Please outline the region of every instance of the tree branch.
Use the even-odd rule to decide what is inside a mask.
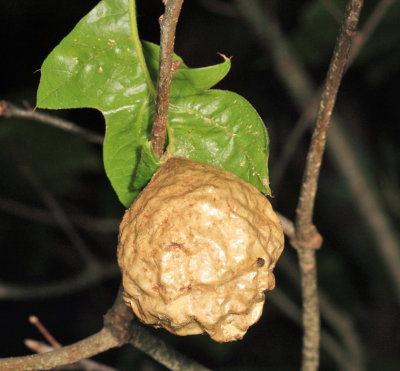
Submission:
[[[338,334],[346,348],[346,354],[341,350],[339,345],[332,338],[328,338],[328,335],[321,331],[321,344],[334,358],[334,359],[342,369],[350,370],[354,371],[363,369],[363,357],[362,346],[359,340],[353,324],[348,315],[332,303],[328,296],[323,290],[319,289],[318,293],[322,318],[326,321],[331,328]],[[279,266],[287,275],[295,285],[299,284],[298,278],[299,273],[295,263],[294,263],[288,255],[280,257]],[[295,322],[301,325],[301,316],[296,314],[295,308],[288,301],[288,299],[283,298],[283,292],[278,297],[276,304]],[[277,213],[283,227],[285,235],[291,240],[295,239],[295,228],[293,222],[281,214]],[[283,308],[286,302],[289,305]]]
[[[40,321],[36,316],[29,316],[29,322],[36,326],[39,331],[48,342],[48,344],[34,340],[30,339],[26,339],[24,342],[27,347],[37,353],[45,353],[57,349],[62,348],[62,346],[50,333],[47,329]],[[101,364],[91,360],[85,359],[75,363],[69,365],[65,365],[61,368],[64,370],[74,370],[78,369],[83,370],[110,371],[116,371],[115,369]]]
[[[122,300],[122,290],[120,289],[113,305],[104,317],[104,327],[97,333],[73,344],[45,353],[19,357],[15,357],[0,359],[0,370],[39,370],[37,369],[47,370],[59,366],[76,362],[91,357],[114,347],[120,346],[128,342],[130,337],[129,330],[129,324],[133,316],[132,312],[125,305]]]
[[[110,367],[88,359],[84,359],[69,365],[63,365],[62,368],[63,371],[68,370],[78,370],[82,371],[86,370],[91,371],[118,371],[117,369]],[[38,341],[30,339],[26,339],[24,342],[26,347],[33,351],[37,353],[44,353],[52,351],[56,348],[43,342]],[[57,367],[53,370],[58,370],[61,369]]]
[[[303,370],[316,370],[319,362],[319,337],[320,329],[316,274],[315,248],[320,246],[322,240],[312,223],[312,215],[319,171],[326,140],[326,131],[328,127],[338,88],[347,58],[351,42],[351,38],[358,20],[358,16],[361,5],[361,1],[352,1],[349,5],[340,35],[335,50],[321,102],[316,128],[316,132],[313,137],[300,198],[296,223],[296,238],[292,241],[298,248],[300,267],[302,275],[303,309],[303,324],[304,328],[303,347]],[[272,47],[274,60],[278,72],[287,85],[299,106],[306,107],[312,95],[312,88],[304,71],[291,55],[289,45],[283,36],[277,23],[269,19],[266,26],[260,9],[260,5],[258,1],[245,2],[241,0],[236,0],[261,38],[266,36],[270,47]]]
[[[363,348],[355,328],[353,322],[345,312],[331,301],[326,293],[320,287],[318,290],[319,301],[321,313],[321,317],[341,341],[342,345],[336,344],[334,347],[338,349],[343,348],[340,352],[341,354],[345,354],[347,358],[346,364],[351,365],[350,370],[363,370],[364,357],[363,356]],[[300,274],[295,262],[290,256],[286,255],[281,257],[279,263],[279,267],[296,286],[300,285],[299,278]],[[327,350],[329,354],[334,355],[326,346],[322,338],[323,330],[321,330],[321,345]],[[292,314],[289,317],[301,326],[302,325],[301,318],[298,321],[294,319]],[[339,359],[334,358],[334,361],[342,362],[343,358]],[[294,225],[293,227],[293,234],[294,232]]]
[[[328,333],[322,330],[321,333],[321,345],[331,357],[332,361],[336,362],[340,370],[353,371],[362,371],[358,363],[354,361],[353,354],[344,351],[337,341]],[[271,301],[285,313],[287,317],[301,327],[302,325],[302,314],[300,308],[283,292],[276,287],[273,292],[270,293],[269,297]]]
[[[18,357],[4,358],[0,360],[0,370],[47,370],[55,367],[73,363],[88,358],[112,348],[121,346],[125,344],[130,343],[152,357],[165,366],[173,370],[195,370],[204,371],[208,369],[183,355],[168,345],[163,341],[152,335],[146,330],[132,321],[133,317],[133,312],[124,302],[122,298],[122,287],[120,287],[116,300],[112,306],[104,317],[104,327],[97,333],[71,345],[60,348],[47,353]]]
[[[320,319],[318,296],[315,251],[322,245],[322,239],[315,227],[312,220],[319,175],[322,159],[326,144],[327,133],[341,80],[348,59],[352,38],[355,34],[361,8],[363,4],[362,0],[349,0],[345,16],[333,54],[320,104],[318,115],[309,150],[298,205],[296,211],[295,231],[296,237],[291,242],[297,248],[300,266],[303,303],[303,326],[304,330],[303,341],[303,353],[302,370],[317,370],[319,363]]]
[[[79,135],[83,137],[90,142],[102,145],[104,138],[103,136],[93,132],[85,129],[69,121],[47,114],[41,112],[37,110],[23,109],[8,102],[4,100],[0,100],[0,116],[7,118],[23,118],[41,122],[68,132]]]
[[[113,335],[110,329],[104,328],[101,331],[85,339],[70,345],[45,353],[26,356],[0,359],[0,369],[5,370],[48,370],[58,366],[77,362],[83,359],[88,358],[112,348],[120,345],[118,341]]]
[[[398,238],[388,218],[376,196],[376,191],[368,180],[359,163],[349,141],[345,137],[342,128],[342,120],[336,115],[332,120],[333,124],[331,128],[328,143],[328,150],[338,169],[346,181],[351,192],[356,205],[370,230],[383,261],[391,277],[395,294],[400,302],[400,252],[398,246]],[[265,48],[272,50],[269,54],[272,58],[277,73],[286,87],[298,109],[303,110],[307,108],[309,102],[313,99],[315,88],[310,77],[291,50],[289,43],[282,33],[279,25],[274,18],[268,14],[267,8],[263,9],[258,0],[235,0],[244,16]],[[380,0],[383,2],[391,4],[390,0]],[[380,10],[379,15],[384,14]]]
[[[303,106],[303,112],[301,116],[286,139],[280,154],[272,171],[271,177],[273,180],[275,191],[275,196],[277,196],[283,176],[291,159],[292,159],[297,150],[301,140],[311,124],[316,114],[320,97],[324,86],[320,86],[311,99],[305,109]],[[352,43],[348,60],[346,67],[347,71],[360,51],[368,41],[370,37],[385,15],[390,7],[394,2],[394,0],[381,0],[375,8],[362,28],[354,37]],[[288,59],[281,61],[281,64],[291,66],[293,62]],[[335,8],[334,13],[335,20],[338,17],[337,8]],[[329,1],[332,7],[336,5]],[[282,55],[290,56],[291,55],[282,53]],[[305,91],[305,97],[309,94]],[[340,19],[343,17],[340,13]],[[324,1],[324,5],[328,6]],[[298,72],[304,73],[299,70]],[[332,130],[337,131],[337,129]]]
[[[189,371],[207,371],[209,369],[185,356],[163,341],[159,338],[150,334],[147,330],[136,323],[132,323],[132,337],[129,344],[142,351],[166,367],[171,370],[178,371],[182,370]]]
[[[312,136],[310,148],[308,153],[306,166],[297,211],[297,215],[295,224],[296,228],[296,243],[301,244],[306,240],[308,245],[315,237],[315,229],[312,222],[312,218],[319,175],[322,159],[326,144],[327,132],[331,119],[333,108],[335,104],[337,94],[343,74],[347,62],[352,39],[355,34],[359,16],[362,5],[362,0],[350,0],[347,7],[344,20],[333,54],[320,104],[316,124]]]
[[[182,5],[183,0],[167,0],[164,14],[161,18],[161,30],[160,49],[159,70],[157,94],[156,107],[152,132],[152,143],[154,151],[158,158],[162,156],[164,149],[168,112],[171,82],[173,73],[173,58],[175,35],[175,31]]]

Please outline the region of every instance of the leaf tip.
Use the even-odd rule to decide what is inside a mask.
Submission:
[[[224,62],[229,61],[230,61],[232,57],[228,57],[224,54],[219,52],[216,53],[221,56],[224,60]]]
[[[264,187],[267,191],[266,195],[267,193],[267,195],[271,195],[270,185],[268,180],[267,178],[263,178],[262,181],[262,183]]]

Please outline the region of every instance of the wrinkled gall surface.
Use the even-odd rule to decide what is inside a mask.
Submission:
[[[165,162],[153,177],[151,181],[126,213],[120,226],[118,260],[123,276],[124,299],[141,321],[156,327],[162,327],[175,334],[184,335],[207,333],[216,341],[223,342],[241,339],[249,327],[257,321],[261,315],[265,298],[264,291],[273,289],[275,285],[273,269],[283,249],[283,234],[281,225],[268,200],[254,187],[231,173],[212,166],[181,158],[174,158]]]

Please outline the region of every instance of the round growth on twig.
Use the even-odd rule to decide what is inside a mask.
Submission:
[[[156,327],[162,327],[177,335],[208,333],[216,341],[223,342],[241,339],[249,327],[257,321],[261,315],[265,298],[264,291],[273,289],[275,285],[273,270],[283,248],[283,233],[281,225],[268,200],[253,186],[231,173],[213,166],[181,158],[174,158],[166,161],[155,174],[151,181],[126,213],[120,226],[118,260],[123,275],[124,299],[141,321]]]

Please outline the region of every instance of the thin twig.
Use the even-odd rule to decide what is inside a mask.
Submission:
[[[119,290],[116,300],[110,309],[104,317],[104,327],[97,333],[73,344],[45,353],[19,357],[6,358],[0,359],[0,370],[39,370],[37,369],[47,370],[59,366],[73,363],[88,358],[112,348],[120,346],[127,343],[130,338],[129,325],[133,316],[132,312],[125,305],[122,300],[121,290]]]
[[[303,353],[302,370],[317,370],[319,362],[320,325],[315,252],[322,244],[322,239],[315,227],[312,219],[319,176],[322,159],[326,144],[327,132],[336,98],[350,50],[352,38],[355,34],[361,8],[363,4],[362,0],[349,0],[339,36],[335,46],[327,77],[324,91],[321,98],[320,107],[308,154],[298,205],[296,211],[295,231],[297,236],[291,241],[298,251],[301,275],[303,304],[303,326],[304,330],[303,341]]]
[[[236,1],[244,12],[246,17],[251,25],[259,36],[261,40],[266,40],[274,52],[271,54],[277,70],[282,79],[286,84],[296,103],[301,108],[306,107],[313,94],[313,88],[309,78],[305,71],[292,55],[289,44],[282,34],[278,23],[270,16],[266,22],[260,3],[257,1],[248,2],[243,0]],[[315,264],[315,255],[313,249],[303,249],[299,249],[301,268],[305,274],[302,281],[303,292],[306,291],[313,299],[307,302],[307,307],[305,311],[306,320],[311,322],[309,327],[312,340],[311,342],[304,342],[304,346],[313,348],[313,352],[309,352],[310,362],[310,369],[316,369],[318,362],[318,352],[319,322],[317,292]],[[308,232],[314,239],[315,247],[319,245],[321,241],[311,223]]]
[[[349,317],[333,304],[326,293],[322,289],[318,289],[322,316],[326,321],[340,336],[347,347],[348,353],[354,361],[352,366],[356,369],[361,369],[362,359],[362,348],[353,325]],[[280,257],[279,266],[288,276],[294,284],[299,284],[298,279],[299,273],[295,263],[288,255]],[[282,215],[277,213],[283,227],[284,232],[290,241],[295,238],[295,230],[294,223],[289,219]]]
[[[117,369],[104,365],[89,359],[84,359],[72,364],[53,368],[53,370],[65,370],[98,371],[117,371]],[[49,352],[54,350],[55,348],[45,343],[31,339],[25,339],[24,343],[26,347],[35,352],[40,354]]]
[[[0,359],[0,370],[47,370],[59,366],[70,364],[88,358],[112,348],[121,346],[125,344],[130,343],[150,355],[159,362],[165,366],[173,370],[208,370],[196,362],[191,360],[175,350],[157,337],[153,336],[140,326],[132,322],[133,318],[133,312],[124,302],[122,298],[122,288],[120,288],[115,302],[104,317],[104,327],[97,333],[87,338],[70,345],[46,353],[19,357],[6,358]]]
[[[321,313],[321,317],[337,335],[341,340],[345,349],[340,353],[347,354],[348,363],[352,365],[350,369],[354,371],[363,370],[363,348],[361,342],[358,337],[357,332],[352,321],[346,313],[341,309],[335,305],[324,290],[319,287],[318,292]],[[287,255],[281,257],[279,263],[279,268],[284,272],[294,285],[298,286],[300,284],[299,279],[300,274],[295,262],[295,261]],[[294,225],[288,228],[293,230],[288,232],[292,236],[291,232],[294,233]],[[321,337],[321,346],[323,341]],[[302,325],[300,319],[299,324]],[[335,354],[329,353],[333,356]],[[341,348],[338,344],[337,347]]]
[[[37,353],[43,353],[62,348],[62,346],[50,333],[47,329],[40,321],[37,316],[29,316],[29,322],[36,326],[39,331],[44,337],[48,342],[48,344],[34,340],[30,339],[26,339],[24,342],[26,346]],[[67,365],[62,366],[62,370],[75,370],[100,371],[117,371],[110,367],[101,364],[92,360],[84,359],[73,364],[66,366]],[[55,369],[59,369],[57,366]]]
[[[363,369],[363,356],[362,347],[350,318],[340,309],[335,306],[323,290],[319,288],[318,293],[322,318],[326,321],[329,325],[340,337],[344,345],[346,346],[347,362],[343,356],[343,351],[339,351],[340,346],[333,343],[333,340],[329,340],[327,344],[323,345],[325,340],[322,337],[323,332],[321,332],[321,343],[334,358],[337,361],[341,363],[341,368],[354,371]],[[298,282],[299,273],[295,263],[291,261],[290,256],[286,255],[281,257],[279,262],[279,266],[287,275],[296,286]],[[294,223],[289,219],[278,213],[285,235],[292,241],[295,237],[295,230]],[[290,318],[301,325],[301,319],[298,320],[293,307],[288,312],[284,311]],[[276,304],[279,305],[285,302],[283,298],[280,304]],[[336,357],[340,354],[339,358]]]
[[[90,142],[102,145],[103,143],[104,137],[89,130],[82,128],[74,123],[48,114],[43,113],[37,110],[24,109],[17,106],[9,102],[2,100],[0,103],[0,116],[7,118],[23,118],[32,120],[44,123],[65,131],[82,136],[83,137]]]
[[[55,349],[61,348],[62,346],[51,334],[47,329],[40,321],[36,316],[31,315],[29,318],[29,322],[34,325],[48,342],[51,346]]]
[[[53,368],[53,370],[70,370],[93,371],[117,371],[117,369],[99,363],[89,359],[84,359],[69,365],[65,365],[58,367]],[[31,350],[37,353],[46,353],[54,350],[55,348],[45,343],[38,341],[30,339],[25,339],[24,342],[25,346]]]
[[[293,222],[288,218],[279,213],[277,213],[277,215],[279,218],[283,228],[285,234],[289,239],[290,240],[295,237],[295,231]]]
[[[156,106],[153,126],[152,131],[152,144],[154,151],[158,158],[162,156],[164,149],[168,112],[171,82],[173,73],[173,57],[176,27],[181,9],[183,0],[166,0],[165,12],[161,19],[161,31],[160,48],[159,71]]]
[[[348,359],[352,366],[352,370],[364,370],[364,358],[363,349],[356,330],[355,330],[353,322],[350,317],[336,306],[331,300],[326,293],[319,289],[319,298],[322,317],[331,327],[334,327],[335,331],[340,337],[342,342],[346,347]]]
[[[178,371],[182,370],[189,371],[205,371],[210,370],[177,351],[167,343],[163,341],[158,337],[151,335],[147,330],[136,323],[132,323],[132,337],[129,344],[142,351],[160,363],[170,370]]]
[[[394,292],[400,302],[400,255],[398,237],[392,227],[389,219],[378,200],[376,191],[364,172],[353,150],[350,142],[342,130],[343,122],[337,114],[332,120],[333,125],[330,130],[328,145],[329,153],[348,185],[354,200],[371,233],[372,237],[375,241],[378,252],[381,256],[394,287]],[[307,109],[308,105],[313,99],[315,89],[312,81],[305,70],[291,51],[290,45],[282,33],[279,24],[265,11],[261,7],[257,0],[252,0],[248,2],[244,0],[236,0],[249,24],[254,30],[264,47],[273,50],[269,54],[273,59],[274,65],[277,72],[299,110]],[[379,11],[373,13],[380,15],[379,22],[385,12]],[[356,46],[360,48],[366,43],[366,37],[363,43]],[[388,9],[379,4],[379,9]],[[388,7],[393,2],[386,0],[381,2],[389,2]]]
[[[361,369],[353,362],[353,355],[345,352],[334,338],[322,329],[321,334],[321,345],[331,357],[334,362],[336,362],[340,370],[353,371],[360,371]],[[291,320],[298,325],[302,327],[302,315],[301,310],[285,293],[275,287],[273,292],[269,294],[268,298]]]
[[[91,357],[107,350],[121,345],[117,338],[115,338],[110,328],[103,328],[101,331],[89,337],[75,343],[50,352],[26,356],[0,359],[0,370],[47,370],[62,365],[74,363],[83,359]]]
[[[308,154],[301,192],[297,209],[297,215],[295,224],[296,228],[296,242],[301,244],[304,241],[311,241],[315,235],[315,228],[313,227],[312,218],[319,175],[322,159],[326,144],[327,132],[331,119],[332,112],[336,101],[336,97],[347,61],[352,39],[355,34],[359,16],[363,2],[360,0],[350,0],[347,7],[344,21],[334,50],[332,59],[328,73],[324,90],[321,99],[319,111]]]
[[[307,130],[311,124],[318,107],[319,100],[324,85],[321,85],[312,98],[303,112],[298,122],[294,125],[293,129],[286,140],[278,159],[275,161],[275,165],[271,177],[274,181],[275,189],[279,190],[279,185],[290,161],[296,152],[300,142]],[[381,0],[375,8],[362,28],[353,38],[351,49],[347,64],[345,68],[347,71],[354,61],[360,51],[366,44],[374,31],[383,19],[389,8],[394,2],[393,0]],[[293,63],[287,60],[285,62]]]

